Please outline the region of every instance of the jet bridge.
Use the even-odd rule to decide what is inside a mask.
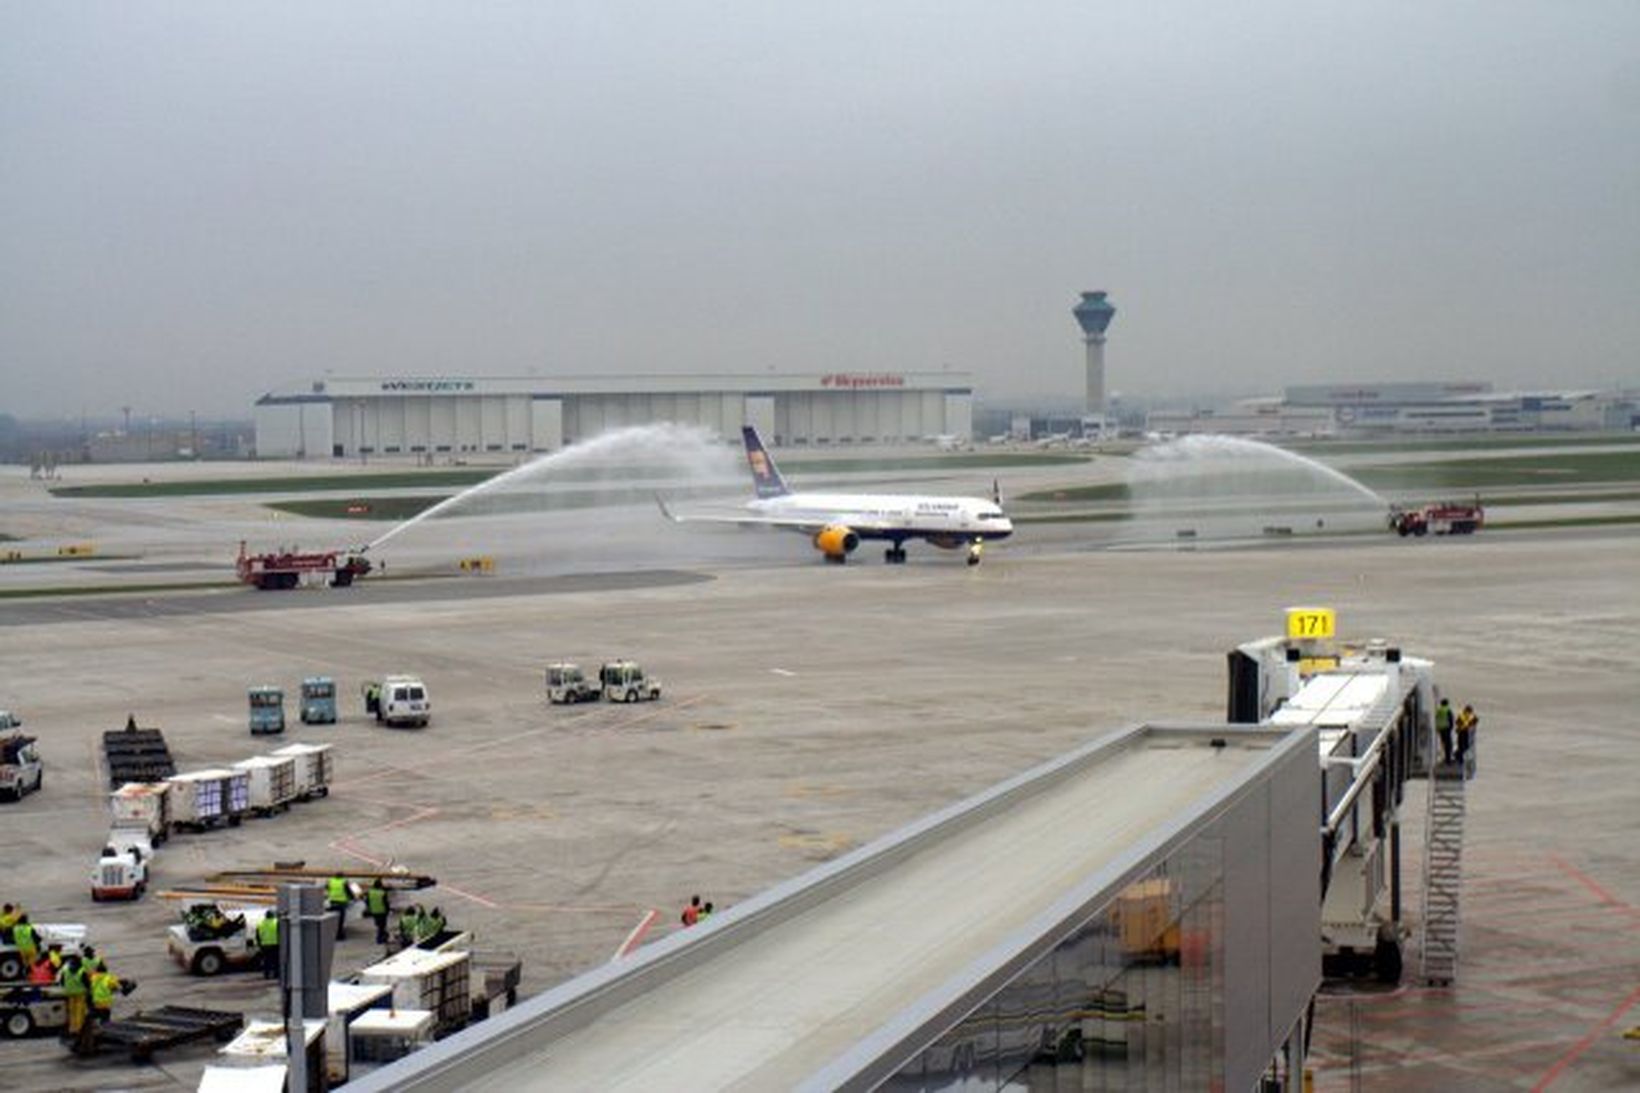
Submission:
[[[362,1090],[667,1089],[896,1089],[997,1088],[1013,1082],[1062,1088],[1118,1088],[1160,1082],[1172,1087],[1247,1089],[1272,1072],[1288,1079],[1300,1069],[1309,1009],[1320,975],[1314,742],[1307,727],[1140,725],[1114,733],[961,802],[610,965],[598,968],[355,1083]]]
[[[1379,640],[1353,645],[1336,641],[1333,612],[1323,608],[1291,608],[1287,635],[1246,643],[1230,654],[1229,719],[1277,726],[1314,728],[1320,764],[1324,965],[1329,977],[1371,973],[1383,982],[1398,982],[1403,971],[1403,945],[1409,933],[1403,920],[1401,823],[1407,782],[1436,770],[1431,719],[1436,702],[1433,664]]]

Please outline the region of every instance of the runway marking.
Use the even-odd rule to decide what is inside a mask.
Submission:
[[[785,677],[794,677],[798,674],[793,671],[778,667],[769,669],[769,673]]]
[[[618,960],[628,955],[640,942],[659,917],[659,912],[655,909],[649,909],[645,916],[629,933],[624,941],[617,949],[611,959]]]
[[[219,722],[229,724],[237,724],[240,719],[222,714],[213,714],[211,718]]]

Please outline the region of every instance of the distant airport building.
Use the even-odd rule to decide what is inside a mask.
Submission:
[[[838,372],[810,374],[491,378],[458,376],[437,377],[326,378],[301,391],[268,393],[254,407],[257,456],[265,458],[303,458],[549,452],[616,427],[663,422],[698,425],[735,438],[743,424],[753,424],[775,446],[822,446],[906,442],[940,435],[966,441],[972,436],[972,378],[967,372]]]
[[[1634,421],[1633,399],[1614,392],[1580,391],[1494,392],[1491,383],[1474,381],[1302,385],[1285,388],[1284,397],[1242,400],[1226,408],[1185,411],[1154,411],[1147,417],[1147,429],[1163,434],[1212,433],[1302,436],[1554,431],[1631,429]]]

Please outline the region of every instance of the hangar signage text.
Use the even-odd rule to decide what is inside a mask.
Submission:
[[[381,391],[448,392],[469,391],[476,389],[474,381],[448,380],[387,380],[381,382]]]
[[[904,376],[891,374],[865,374],[835,373],[822,375],[821,386],[828,388],[850,389],[899,388],[906,386]]]

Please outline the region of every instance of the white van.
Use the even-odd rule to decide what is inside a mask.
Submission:
[[[429,723],[431,710],[430,700],[426,686],[420,679],[409,676],[388,676],[381,682],[380,719],[390,726],[425,726]]]

